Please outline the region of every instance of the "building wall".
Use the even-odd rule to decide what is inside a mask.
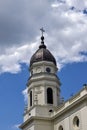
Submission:
[[[53,123],[51,121],[43,120],[37,120],[35,126],[35,130],[53,130]]]
[[[86,105],[83,109],[82,107],[81,114],[81,120],[82,126],[82,130],[87,130],[87,102]]]
[[[83,93],[80,93],[80,96],[82,96],[82,97],[80,100],[79,98],[77,95],[77,98],[75,97],[76,98],[72,100],[74,101],[75,99],[74,105],[72,104],[68,104],[70,105],[66,108],[62,109],[62,106],[61,109],[63,113],[62,114],[60,110],[60,113],[56,113],[55,116],[56,114],[56,118],[54,120],[54,130],[87,130],[87,95],[83,96],[84,95],[81,95]],[[60,127],[61,125],[63,129],[59,129]],[[66,102],[67,105],[69,102]],[[77,99],[79,99],[79,103],[78,101],[77,103],[78,100]],[[65,104],[64,106],[66,106]],[[84,100],[83,98],[84,97]]]

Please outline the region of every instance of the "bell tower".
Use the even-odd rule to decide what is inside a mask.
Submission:
[[[21,129],[25,130],[24,128],[26,125],[25,125],[28,121],[33,119],[37,119],[42,118],[40,119],[46,118],[46,119],[51,117],[51,115],[55,108],[59,105],[60,101],[60,81],[57,75],[57,66],[56,61],[54,57],[51,53],[47,48],[45,44],[44,43],[44,39],[43,32],[44,32],[43,28],[41,29],[42,33],[41,40],[41,44],[40,44],[38,49],[33,55],[31,58],[30,63],[30,67],[29,72],[30,70],[30,76],[27,84],[28,92],[28,106],[24,114],[24,122],[21,126]],[[33,129],[37,130],[40,128],[35,128],[36,124]],[[27,128],[25,129],[28,130]],[[30,124],[26,124],[28,125]]]

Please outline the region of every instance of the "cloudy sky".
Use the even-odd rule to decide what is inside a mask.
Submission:
[[[29,75],[27,68],[29,65],[29,61],[32,54],[37,50],[40,43],[40,39],[41,33],[39,28],[44,27],[45,31],[44,35],[45,37],[45,43],[47,47],[52,53],[56,58],[58,67],[59,69],[59,74],[61,78],[64,77],[65,72],[67,76],[67,71],[68,69],[70,74],[71,72],[76,75],[73,71],[73,70],[77,70],[78,76],[80,70],[85,80],[82,82],[86,81],[86,76],[87,68],[86,70],[87,64],[87,10],[87,1],[85,0],[30,0],[0,0],[0,79],[1,83],[0,87],[1,91],[1,100],[0,101],[2,105],[2,113],[6,112],[10,114],[9,109],[13,105],[9,106],[10,102],[9,103],[8,112],[5,110],[3,110],[4,104],[6,104],[6,100],[5,99],[5,103],[2,103],[4,101],[3,96],[6,96],[5,89],[8,90],[8,96],[10,92],[11,93],[15,96],[12,92],[13,92],[13,90],[17,93],[18,90],[19,94],[25,87],[26,82],[27,78]],[[3,117],[2,125],[0,129],[7,130],[12,130],[16,130],[19,122],[22,121],[21,117],[22,116],[19,116],[18,121],[9,122],[4,124],[4,114],[0,113]],[[12,89],[9,86],[15,84],[15,86],[23,86],[19,89],[17,90]],[[22,103],[23,100],[21,94],[16,96],[20,99],[22,104],[21,107],[25,104]],[[81,83],[82,77],[77,80],[80,84]],[[22,78],[21,78],[23,76],[24,80],[20,83],[18,83]],[[20,108],[21,109],[19,115],[21,115],[22,111],[23,113],[23,107],[22,109]],[[10,99],[12,95],[10,95],[8,100]],[[16,107],[16,102],[14,98],[15,104]],[[15,80],[19,81],[16,83]],[[16,116],[14,119],[17,120]],[[8,129],[7,129],[7,125],[9,126]],[[14,114],[16,115],[18,111]],[[5,122],[8,119],[6,118]],[[83,66],[84,70],[82,68]],[[0,120],[2,119],[1,117]]]
[[[6,72],[15,73],[21,71],[21,63],[29,63],[29,59],[35,49],[40,42],[40,31],[39,29],[43,26],[45,30],[45,35],[46,43],[49,49],[53,52],[57,59],[60,68],[64,66],[65,64],[75,62],[82,62],[87,61],[87,34],[86,36],[87,30],[87,1],[85,0],[72,0],[74,1],[68,0],[43,0],[45,1],[39,0],[38,1],[32,0],[33,1],[27,0],[14,0],[16,1],[10,0],[1,0],[0,3],[0,73]]]

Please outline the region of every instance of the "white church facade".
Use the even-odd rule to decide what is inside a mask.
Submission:
[[[20,127],[21,130],[87,130],[87,85],[84,86],[83,89],[70,99],[66,101],[62,102],[60,100],[60,88],[61,84],[59,79],[57,75],[57,66],[56,61],[54,57],[48,49],[44,43],[44,39],[43,32],[41,38],[41,43],[38,50],[35,52],[31,58],[30,63],[30,74],[31,74],[27,84],[28,92],[28,106],[25,111],[24,114],[24,120]]]

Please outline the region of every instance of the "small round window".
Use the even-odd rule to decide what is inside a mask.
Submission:
[[[49,74],[51,71],[52,70],[48,67],[47,66],[46,70]]]
[[[73,121],[73,124],[75,128],[79,128],[80,122],[78,117],[76,116]]]

